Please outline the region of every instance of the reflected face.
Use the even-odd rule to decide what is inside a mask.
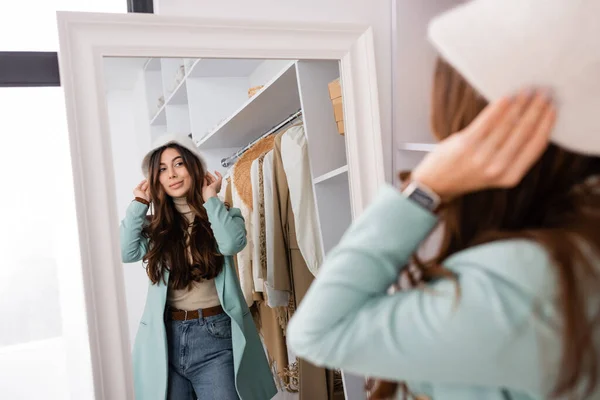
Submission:
[[[186,167],[183,159],[179,152],[173,148],[166,148],[161,155],[159,171],[159,180],[164,190],[169,196],[177,198],[186,196],[191,186],[191,177]]]

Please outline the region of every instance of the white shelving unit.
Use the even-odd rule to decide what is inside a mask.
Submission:
[[[348,173],[348,167],[349,166],[345,165],[325,174],[313,179],[313,184],[317,184],[329,181],[329,180],[338,179],[347,179],[347,176],[343,176]]]
[[[269,82],[256,94],[241,105],[237,110],[201,139],[198,144],[202,148],[237,147],[243,147],[257,137],[264,133],[290,115],[300,109],[300,104],[295,67],[295,63],[292,63]]]
[[[321,241],[326,252],[336,245],[351,222],[351,211],[345,138],[338,133],[328,89],[328,83],[339,77],[339,63],[335,61],[305,60],[300,61],[278,60],[206,59],[173,59],[149,59],[144,68],[149,125],[152,136],[167,132],[191,135],[206,159],[209,169],[227,173],[220,165],[220,159],[228,156],[258,138],[292,114],[301,109],[308,143],[308,149],[315,200],[317,206]],[[355,398],[362,395],[363,382],[361,378],[345,376],[347,387],[360,387],[361,393],[352,394],[347,398]],[[260,85],[264,87],[252,97],[248,98],[248,89]],[[164,100],[163,105],[158,101],[161,96]]]
[[[400,143],[398,146],[398,150],[414,151],[423,152],[430,152],[434,150],[436,146],[436,144],[430,143]]]

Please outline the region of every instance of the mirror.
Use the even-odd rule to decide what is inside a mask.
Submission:
[[[321,25],[286,22],[241,23],[236,20],[205,20],[145,15],[58,13],[61,83],[65,92],[69,126],[85,294],[84,316],[66,314],[64,326],[74,317],[86,319],[96,398],[166,399],[171,389],[175,398],[310,399],[364,399],[364,378],[306,363],[287,350],[285,326],[318,272],[323,257],[337,243],[350,222],[360,214],[384,182],[384,176],[373,42],[370,27],[328,23]],[[67,346],[67,352],[79,351],[80,347]]]
[[[153,393],[165,388],[146,371],[149,363],[161,370],[163,359],[160,343],[167,339],[168,375],[167,398],[187,399],[192,392],[197,398],[234,399],[237,392],[257,399],[256,390],[268,393],[274,380],[274,399],[344,399],[341,372],[320,368],[298,358],[286,347],[285,332],[287,323],[317,274],[325,252],[335,244],[351,220],[339,63],[335,60],[292,60],[104,57],[105,88],[120,234],[126,304],[136,393]],[[209,195],[202,185],[204,169],[217,180],[222,180]],[[249,376],[260,389],[245,389],[241,376]],[[152,153],[147,176],[141,168],[142,158]],[[164,277],[162,265],[169,265],[166,286],[156,276]],[[180,146],[164,147],[171,139]],[[240,367],[234,369],[234,359],[242,360]],[[210,269],[217,265],[218,276]]]

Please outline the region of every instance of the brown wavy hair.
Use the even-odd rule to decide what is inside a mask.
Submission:
[[[484,190],[467,194],[450,202],[441,209],[439,215],[443,225],[443,236],[440,250],[431,260],[421,260],[414,255],[412,261],[421,268],[425,282],[442,277],[455,277],[441,265],[449,256],[470,247],[503,239],[529,239],[542,245],[552,259],[558,282],[558,297],[555,302],[562,315],[562,357],[558,379],[551,394],[554,398],[575,393],[580,382],[585,382],[583,399],[593,393],[598,383],[599,368],[598,351],[594,342],[600,317],[600,309],[590,309],[589,296],[600,293],[600,275],[598,271],[600,246],[600,158],[578,154],[551,144],[521,182],[512,188]],[[436,139],[442,140],[467,127],[488,104],[464,78],[444,60],[438,60],[435,71],[432,95],[431,126]],[[371,390],[370,399],[389,399],[401,388],[406,398],[409,390],[405,383],[372,380],[369,384]],[[400,172],[401,181],[409,180],[410,171]]]
[[[202,185],[206,173],[200,160],[186,148],[176,144],[170,144],[156,150],[151,156],[149,166],[149,185],[153,208],[153,212],[147,225],[143,229],[142,234],[149,239],[149,250],[144,259],[148,276],[154,285],[162,280],[165,284],[164,271],[169,270],[169,284],[172,288],[179,289],[190,288],[194,281],[198,282],[215,278],[223,269],[224,257],[218,251],[218,247],[205,210],[202,195]],[[189,225],[186,218],[178,212],[171,197],[167,195],[159,181],[161,154],[168,148],[172,148],[178,151],[191,178],[191,186],[187,194],[187,201],[195,217],[192,223],[191,233],[187,233]]]

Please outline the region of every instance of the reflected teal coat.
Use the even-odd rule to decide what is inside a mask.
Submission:
[[[222,306],[232,320],[232,337],[236,387],[241,400],[262,400],[271,399],[277,392],[264,350],[248,307],[244,299],[231,257],[246,246],[246,234],[244,221],[238,208],[227,209],[218,198],[212,197],[204,204],[219,250],[225,257],[224,270],[214,279]],[[163,316],[167,297],[167,285],[161,283],[153,286],[150,281],[145,307],[133,348],[133,363],[136,400],[165,400],[167,393],[168,367],[167,339]],[[125,217],[121,224],[120,231],[122,261],[127,263],[141,260],[148,250],[148,242],[141,234],[146,218],[148,206],[134,200],[129,206]]]

